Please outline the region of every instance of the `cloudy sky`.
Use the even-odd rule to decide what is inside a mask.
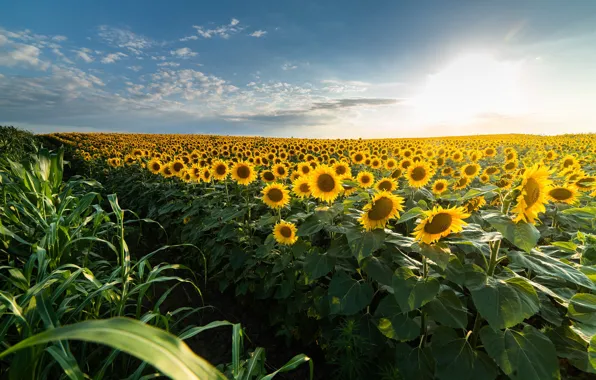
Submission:
[[[445,0],[396,1],[312,0],[163,1],[117,0],[88,1],[72,0],[36,1],[0,0],[0,123],[21,126],[37,132],[66,131],[104,131],[162,133],[204,133],[308,137],[407,137],[519,132],[545,134],[596,131],[596,0],[465,1]]]

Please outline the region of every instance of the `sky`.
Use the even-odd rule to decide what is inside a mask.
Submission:
[[[41,134],[62,131],[158,133],[192,133],[327,138],[419,137],[499,133],[555,134],[596,132],[596,1],[516,0],[485,1],[427,0],[359,0],[162,1],[116,0],[88,1],[73,0],[0,0],[0,124],[19,126]]]

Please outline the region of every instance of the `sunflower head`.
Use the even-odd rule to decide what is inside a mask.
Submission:
[[[331,202],[335,200],[343,189],[341,185],[341,179],[336,176],[334,169],[326,165],[321,165],[315,169],[309,177],[309,183],[311,190],[312,196],[320,200],[327,202]]]
[[[441,237],[445,237],[451,233],[455,233],[460,232],[467,223],[463,220],[471,216],[461,207],[457,207],[444,209],[440,205],[430,210],[424,212],[424,216],[418,223],[413,233],[415,239],[426,244],[430,244],[438,241]]]
[[[404,199],[387,191],[379,191],[373,198],[372,202],[364,206],[363,213],[360,217],[359,220],[365,229],[369,231],[378,228],[384,228],[386,224],[390,219],[399,217],[399,211],[403,211],[403,205]]]
[[[549,190],[552,183],[549,179],[551,171],[545,167],[537,164],[529,168],[527,168],[522,176],[521,184],[516,188],[521,192],[517,199],[516,205],[512,210],[515,215],[514,222],[524,221],[533,224],[540,213],[545,211],[545,204],[547,203]]]
[[[287,167],[283,164],[279,163],[272,167],[272,171],[276,178],[285,178],[289,175]]]
[[[438,179],[433,183],[432,188],[432,192],[437,195],[441,194],[447,190],[448,188],[448,184],[447,180],[443,179]]]
[[[212,177],[217,180],[223,180],[227,177],[228,173],[228,165],[224,162],[220,160],[218,160],[212,163]]]
[[[275,181],[276,178],[273,172],[269,170],[264,170],[266,171],[261,172],[261,179],[265,182],[269,183]]]
[[[472,164],[467,164],[462,167],[461,168],[461,174],[463,177],[472,178],[476,177],[479,173],[481,168],[479,164],[474,163],[470,163]]]
[[[560,203],[573,204],[577,203],[578,199],[578,192],[576,187],[572,185],[565,185],[563,186],[556,186],[549,189],[547,193],[548,199],[555,203]]]
[[[346,163],[340,162],[333,164],[333,168],[338,178],[342,179],[351,176],[351,171],[350,167]]]
[[[239,161],[233,165],[231,172],[232,177],[238,184],[243,185],[247,185],[255,181],[257,175],[252,165],[248,163],[243,161]]]
[[[295,224],[281,220],[281,221],[277,223],[274,227],[273,232],[275,240],[280,244],[285,245],[292,245],[298,240],[297,233],[297,229]]]
[[[466,202],[463,207],[466,212],[470,214],[481,209],[485,204],[486,206],[486,201],[484,197],[482,196],[478,196],[480,197],[473,198]]]
[[[385,191],[392,192],[396,190],[397,190],[398,185],[396,180],[390,177],[386,177],[377,181],[375,185],[375,189],[379,191]]]
[[[289,203],[290,199],[289,191],[284,185],[277,183],[271,183],[265,187],[262,191],[262,199],[264,203],[268,206],[273,209],[277,209],[282,208]]]
[[[309,178],[305,176],[301,176],[294,180],[292,188],[292,192],[298,197],[302,199],[303,199],[310,196],[311,195],[311,191],[309,183]]]
[[[158,160],[160,159],[153,158],[148,162],[147,167],[150,172],[154,174],[159,174],[163,166],[163,164]]]
[[[374,183],[374,175],[370,172],[367,171],[363,171],[359,173],[358,174],[356,179],[359,184],[360,187],[365,188],[371,187]]]
[[[428,163],[421,161],[420,162],[416,162],[409,166],[407,170],[406,177],[410,186],[414,188],[419,188],[425,186],[429,182],[431,178],[434,174]]]
[[[171,172],[174,174],[172,175],[180,176],[185,168],[186,167],[185,163],[181,160],[176,160],[174,161],[173,161],[169,164]]]

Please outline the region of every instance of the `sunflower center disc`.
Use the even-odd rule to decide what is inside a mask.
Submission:
[[[249,167],[245,166],[240,166],[237,170],[237,174],[239,178],[245,179],[249,177],[250,175],[250,171]]]
[[[426,223],[424,227],[424,232],[431,234],[439,234],[444,232],[448,230],[451,226],[452,220],[452,216],[447,213],[439,213],[433,217],[433,219],[430,223]]]
[[[290,227],[284,226],[280,228],[280,234],[284,237],[286,238],[290,238],[292,235],[292,229],[291,231]]]
[[[513,162],[508,162],[510,163],[506,164],[505,168],[507,169],[505,170],[510,170],[514,168],[515,167],[515,163]]]
[[[525,188],[526,194],[525,193],[524,198],[526,205],[526,207],[530,207],[534,205],[538,201],[540,194],[540,188],[538,182],[533,178],[528,178]]]
[[[219,165],[216,169],[217,174],[220,175],[224,175],[226,173],[226,169],[225,166],[221,165]]]
[[[490,168],[487,168],[486,173],[489,174],[494,174],[496,172],[496,168],[492,167],[488,167]]]
[[[280,175],[284,175],[285,173],[285,169],[282,167],[278,167],[277,169],[277,173]]]
[[[183,168],[185,166],[181,163],[179,162],[175,162],[177,163],[174,163],[173,169],[177,172],[181,171]]]
[[[468,175],[474,175],[476,172],[476,167],[470,165],[465,168],[465,173]]]
[[[303,166],[301,169],[302,173],[304,174],[308,174],[310,171],[310,167],[308,166]]]
[[[263,178],[268,181],[273,181],[275,178],[273,174],[274,173],[272,173],[268,171],[264,173]]]
[[[419,181],[425,178],[426,174],[426,170],[422,167],[418,167],[414,168],[411,174],[411,178],[416,181]]]
[[[302,183],[299,188],[301,192],[305,193],[310,191],[310,187],[309,187],[308,183]]]
[[[336,173],[339,175],[342,175],[346,173],[346,168],[342,166],[338,166],[336,169]]]
[[[267,192],[267,196],[270,200],[274,202],[278,202],[282,200],[283,198],[283,192],[280,190],[276,188],[272,188]]]
[[[324,192],[332,192],[335,187],[335,181],[333,177],[331,175],[324,173],[319,176],[317,180],[317,185],[320,190]]]
[[[442,183],[438,183],[435,187],[435,189],[440,191],[441,190],[444,188],[444,184]]]
[[[549,193],[550,196],[557,200],[566,200],[572,197],[572,193],[570,190],[563,188],[556,188],[552,190]]]
[[[363,156],[359,154],[358,153],[355,157],[355,161],[361,161],[363,158]]]
[[[392,200],[386,197],[382,197],[376,200],[371,208],[368,212],[368,218],[375,221],[382,220],[386,218],[390,215],[394,205]]]
[[[379,189],[385,191],[390,191],[392,188],[392,183],[389,181],[382,181],[379,185]]]
[[[154,163],[153,166],[153,170],[155,171],[159,171],[160,169],[161,168],[159,163]]]

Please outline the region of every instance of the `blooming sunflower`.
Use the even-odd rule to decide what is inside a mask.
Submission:
[[[283,184],[275,183],[271,183],[265,187],[262,191],[263,196],[262,199],[264,203],[268,206],[273,209],[278,209],[283,207],[289,203],[290,199],[289,191]]]
[[[227,177],[228,173],[228,165],[224,162],[220,160],[218,160],[212,163],[212,178],[216,179],[217,180],[223,180]]]
[[[163,165],[158,159],[154,158],[155,159],[152,159],[148,162],[147,167],[150,172],[154,174],[159,174],[163,166]]]
[[[490,180],[490,179],[489,175],[485,174],[483,174],[479,177],[479,181],[484,184],[488,183]]]
[[[409,166],[406,173],[406,177],[410,186],[415,188],[419,188],[425,186],[430,180],[433,174],[429,165],[425,162],[421,161],[422,162],[416,162]]]
[[[358,174],[356,179],[359,184],[360,187],[367,188],[372,186],[374,182],[374,175],[371,173],[367,171],[363,171],[359,173]]]
[[[518,222],[522,220],[533,224],[539,213],[545,211],[545,204],[547,203],[549,190],[552,183],[549,179],[551,172],[545,167],[537,164],[529,168],[527,168],[522,176],[521,184],[516,188],[521,192],[517,199],[517,203],[512,212],[516,214],[513,221]]]
[[[281,164],[277,164],[272,167],[272,171],[276,178],[280,179],[281,178],[286,178],[288,175],[288,171],[287,167],[283,164],[279,163]]]
[[[167,178],[170,177],[171,177],[175,174],[173,174],[169,165],[163,165],[161,171],[161,175]]]
[[[437,195],[441,194],[446,191],[448,187],[448,183],[447,180],[443,179],[438,179],[433,183],[432,188],[432,192]]]
[[[356,152],[351,155],[352,162],[355,164],[361,164],[366,159],[366,155],[364,152],[360,151]]]
[[[176,176],[181,176],[182,174],[183,169],[185,169],[185,165],[183,161],[179,160],[174,160],[176,161],[172,161],[169,165],[171,173]]]
[[[481,168],[479,164],[474,163],[470,163],[472,164],[467,164],[462,167],[461,168],[461,174],[463,177],[472,178],[476,177],[480,171]]]
[[[457,190],[464,189],[469,185],[470,181],[470,179],[466,177],[460,177],[452,186],[453,190]]]
[[[377,193],[376,193],[371,203],[365,205],[363,209],[364,213],[360,216],[359,220],[363,227],[368,231],[378,228],[384,228],[388,220],[390,219],[399,217],[399,211],[403,211],[403,205],[404,199],[387,191],[382,191]]]
[[[579,191],[589,191],[595,188],[596,186],[596,176],[592,176],[584,175],[575,181],[574,185],[576,186]]]
[[[394,179],[389,177],[385,177],[377,181],[375,185],[375,189],[379,191],[385,191],[392,192],[396,190],[398,186],[397,181]]]
[[[571,185],[566,185],[562,186],[551,187],[548,191],[547,196],[552,202],[559,203],[573,204],[577,202],[578,198],[577,197],[578,192],[575,186]]]
[[[429,244],[436,242],[442,237],[445,237],[451,233],[456,233],[461,231],[466,223],[463,219],[467,218],[471,215],[465,212],[464,208],[460,207],[449,208],[445,209],[440,206],[437,206],[431,210],[424,212],[424,218],[419,221],[413,233],[415,239],[424,243]]]
[[[340,162],[337,163],[332,166],[338,178],[342,179],[351,176],[351,171],[350,167],[346,163]]]
[[[288,245],[292,245],[298,240],[297,233],[297,229],[294,223],[288,222],[282,220],[275,225],[273,229],[274,238],[279,244]]]
[[[346,179],[348,183],[349,182],[354,182],[353,176],[352,178],[351,176],[349,177],[344,178],[344,182],[342,183],[343,191],[343,195],[345,196],[349,196],[357,190],[357,186],[356,186],[352,184],[346,183]]]
[[[231,170],[231,176],[238,184],[243,185],[247,185],[251,183],[256,179],[257,175],[252,165],[248,163],[240,161],[234,164]]]
[[[473,198],[466,202],[464,206],[463,206],[465,211],[470,214],[475,211],[479,210],[481,208],[485,205],[486,205],[486,201],[484,197],[482,196],[478,196],[480,197]]]
[[[299,176],[293,183],[292,192],[298,197],[302,199],[303,199],[311,195],[311,191],[309,183],[309,178],[305,176]]]
[[[303,175],[307,175],[312,171],[312,167],[308,164],[310,163],[302,162],[304,163],[299,163],[297,166],[297,171]]]
[[[273,172],[269,170],[266,170],[261,173],[261,179],[265,182],[272,182],[275,180],[275,176]]]
[[[309,183],[311,190],[312,196],[322,201],[331,202],[337,198],[342,189],[341,181],[337,176],[332,168],[326,165],[321,165],[315,169],[309,177]]]

